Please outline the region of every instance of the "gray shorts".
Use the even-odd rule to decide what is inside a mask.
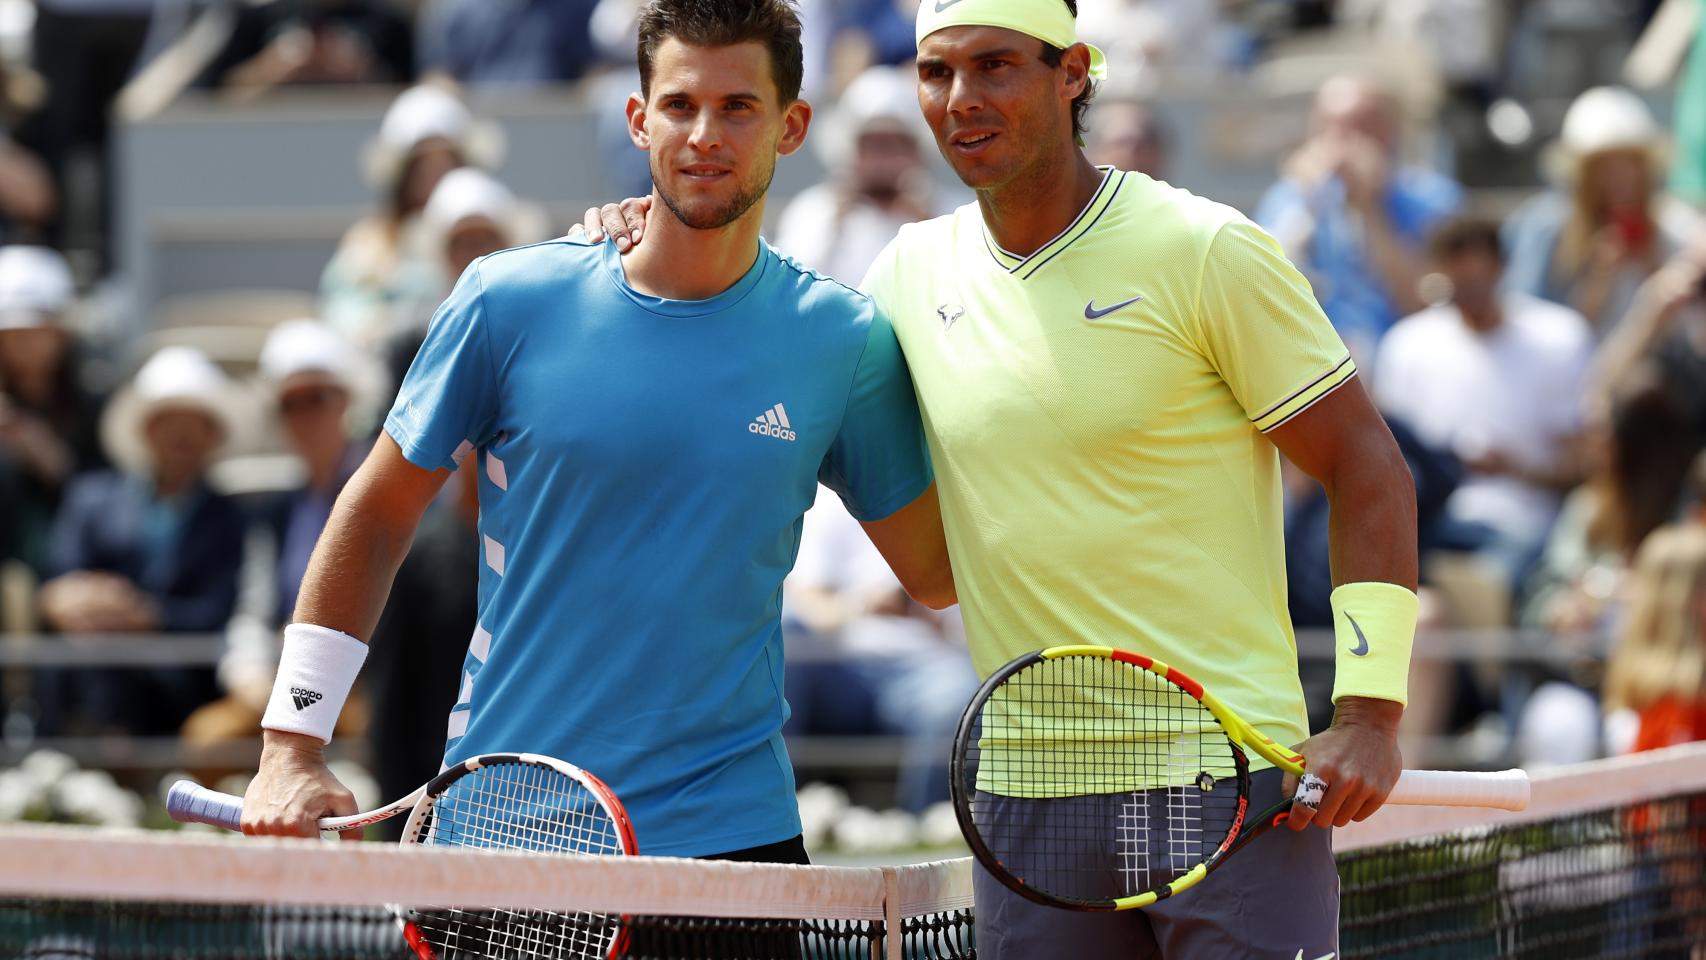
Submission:
[[[1331,831],[1312,827],[1297,834],[1281,826],[1254,841],[1190,890],[1145,909],[1116,912],[1081,912],[1035,904],[1013,892],[978,866],[974,867],[977,951],[981,960],[1031,960],[1055,957],[1183,960],[1187,958],[1256,958],[1268,960],[1323,960],[1338,953],[1339,883],[1331,847]],[[1251,775],[1251,816],[1279,802],[1282,773],[1271,768]],[[1158,837],[1153,842],[1159,849],[1166,841]]]

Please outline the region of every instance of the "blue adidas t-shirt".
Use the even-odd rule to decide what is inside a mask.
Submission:
[[[528,751],[561,757],[605,779],[628,808],[642,853],[694,857],[786,840],[800,832],[792,771],[780,732],[785,717],[780,609],[782,581],[795,560],[802,520],[820,480],[837,492],[859,520],[880,520],[916,499],[932,481],[914,394],[892,329],[866,296],[802,268],[761,243],[756,263],[731,289],[707,301],[670,301],[642,295],[627,285],[615,245],[558,240],[494,254],[473,263],[436,315],[384,427],[410,461],[428,469],[453,467],[475,452],[481,474],[479,619],[449,729],[447,763],[486,752]]]

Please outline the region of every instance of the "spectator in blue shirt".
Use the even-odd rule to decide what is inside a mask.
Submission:
[[[1392,96],[1367,80],[1341,75],[1324,83],[1315,101],[1312,137],[1286,161],[1282,177],[1263,198],[1254,218],[1283,244],[1289,256],[1311,281],[1318,300],[1361,367],[1371,364],[1380,337],[1400,318],[1424,307],[1418,292],[1427,239],[1433,228],[1462,204],[1462,188],[1452,180],[1430,170],[1402,164],[1399,159],[1399,114]]]
[[[417,23],[416,53],[421,74],[446,74],[465,86],[548,86],[572,81],[584,76],[598,59],[589,24],[597,0],[426,0]]]

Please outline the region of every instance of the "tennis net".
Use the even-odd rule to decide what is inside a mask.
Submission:
[[[970,874],[964,861],[887,867],[809,867],[646,858],[543,857],[519,852],[398,847],[23,826],[0,831],[0,957],[42,960],[153,958],[318,958],[324,960],[388,960],[416,956],[405,943],[404,920],[456,927],[461,938],[452,956],[575,957],[582,943],[613,944],[597,954],[653,960],[726,957],[759,960],[949,960],[972,957]]]
[[[1706,743],[1534,774],[1531,805],[1521,813],[1438,808],[1387,808],[1370,820],[1339,831],[1335,841],[1341,884],[1341,957],[1416,960],[1475,958],[1644,958],[1686,960],[1706,959]]]
[[[632,858],[547,858],[505,851],[444,850],[45,827],[0,828],[0,958],[405,958],[411,956],[399,930],[400,903],[428,913],[461,905],[477,923],[481,908],[577,911],[590,922],[619,924],[627,933],[624,956],[829,960],[950,960],[974,957],[969,860],[893,867],[804,867]],[[1396,807],[1336,833],[1341,889],[1341,954],[1345,958],[1641,958],[1699,960],[1706,956],[1706,744],[1535,774],[1532,804],[1522,812]],[[525,957],[551,955],[523,945],[493,955]]]

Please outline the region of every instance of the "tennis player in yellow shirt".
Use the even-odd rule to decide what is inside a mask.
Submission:
[[[1238,212],[1133,172],[1092,166],[1079,145],[1085,107],[1106,66],[1099,51],[1077,41],[1073,0],[922,0],[917,20],[919,101],[944,156],[978,199],[950,215],[901,229],[862,285],[894,322],[921,404],[968,641],[981,674],[1040,646],[1083,643],[1131,648],[1180,666],[1275,741],[1297,745],[1328,788],[1318,810],[1297,804],[1288,831],[1270,832],[1204,882],[1204,891],[1124,914],[1071,913],[1028,902],[980,872],[976,879],[978,952],[985,957],[1330,957],[1337,952],[1338,887],[1327,829],[1374,813],[1402,768],[1395,735],[1405,698],[1416,611],[1417,552],[1413,478],[1306,281],[1268,236]],[[1320,480],[1330,499],[1338,669],[1332,727],[1309,738],[1286,602],[1279,455]],[[588,211],[588,231],[640,243],[644,204]],[[1252,805],[1276,802],[1296,786],[1271,767],[1254,775]]]

